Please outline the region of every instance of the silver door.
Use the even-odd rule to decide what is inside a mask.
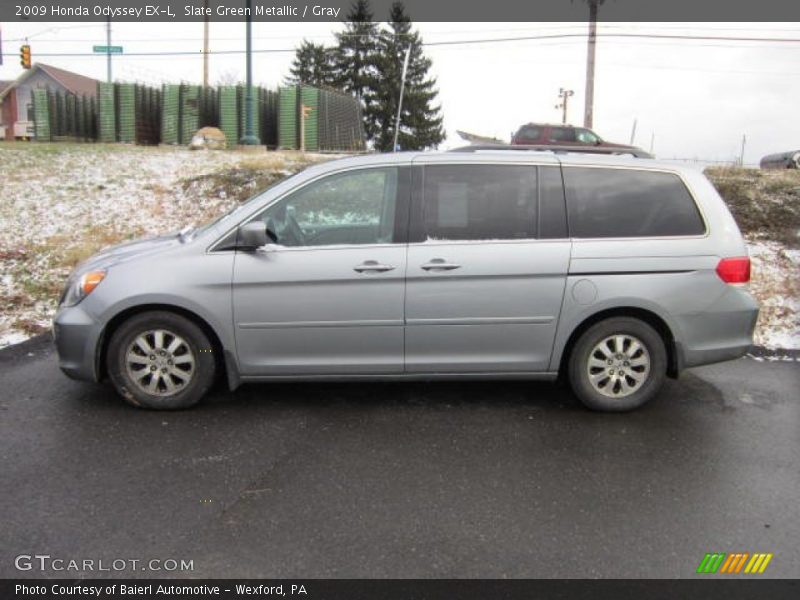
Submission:
[[[563,295],[570,251],[565,225],[557,227],[565,237],[540,239],[542,222],[552,220],[552,209],[541,206],[543,200],[560,204],[554,206],[563,220],[563,201],[557,167],[551,167],[550,177],[538,176],[536,167],[516,167],[472,164],[468,166],[438,165],[425,167],[424,182],[420,189],[424,204],[417,232],[424,241],[409,244],[406,297],[406,371],[411,372],[547,372]],[[544,189],[553,191],[545,199]]]
[[[408,186],[398,185],[398,167],[363,169],[325,177],[275,203],[259,216],[279,238],[277,247],[251,252],[237,252],[234,266],[233,309],[237,349],[242,375],[399,373],[403,368],[403,318],[405,261],[406,245],[395,241],[401,228],[395,214],[399,207],[397,199]]]

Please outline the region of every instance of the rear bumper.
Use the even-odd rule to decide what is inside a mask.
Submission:
[[[97,366],[97,349],[103,330],[102,325],[98,323],[77,305],[73,307],[59,308],[53,322],[53,334],[58,357],[59,368],[70,378],[87,381],[98,381],[99,377]]]
[[[676,319],[682,332],[681,338],[676,344],[679,365],[679,369],[698,366],[731,360],[742,357],[753,343],[753,334],[759,311],[758,303],[745,289],[731,287],[708,311],[696,314],[682,316]]]

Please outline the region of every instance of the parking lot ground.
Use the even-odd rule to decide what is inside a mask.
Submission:
[[[595,414],[582,409],[565,388],[545,383],[513,382],[247,385],[232,394],[221,388],[195,410],[171,413],[146,412],[125,406],[108,387],[70,381],[59,372],[51,345],[42,338],[0,353],[0,455],[2,462],[0,577],[188,576],[193,577],[526,577],[692,577],[705,552],[769,552],[775,555],[763,577],[800,577],[800,364],[746,359],[688,371],[645,407],[630,414]],[[192,560],[193,571],[180,573],[123,570],[117,573],[16,571],[13,558],[20,554],[43,554],[66,559]]]

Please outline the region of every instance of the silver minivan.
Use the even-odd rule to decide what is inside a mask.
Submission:
[[[555,379],[562,374],[584,405],[595,410],[624,411],[640,406],[656,394],[667,376],[676,377],[684,368],[742,357],[750,344],[759,308],[747,289],[751,265],[738,227],[715,189],[698,170],[647,159],[544,151],[476,150],[470,152],[408,153],[363,156],[318,164],[288,178],[201,228],[113,247],[82,263],[69,278],[53,325],[60,367],[69,377],[96,382],[108,377],[122,397],[136,407],[180,409],[196,404],[220,375],[233,391],[241,382],[303,380]]]

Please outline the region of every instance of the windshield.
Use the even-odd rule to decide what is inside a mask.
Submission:
[[[241,209],[244,210],[249,205],[277,186],[286,182],[294,177],[299,173],[295,173],[274,182],[262,189],[254,195],[242,202],[234,205],[218,217],[202,225],[194,231],[194,235],[198,235],[214,227],[218,224],[228,219],[236,212]]]

